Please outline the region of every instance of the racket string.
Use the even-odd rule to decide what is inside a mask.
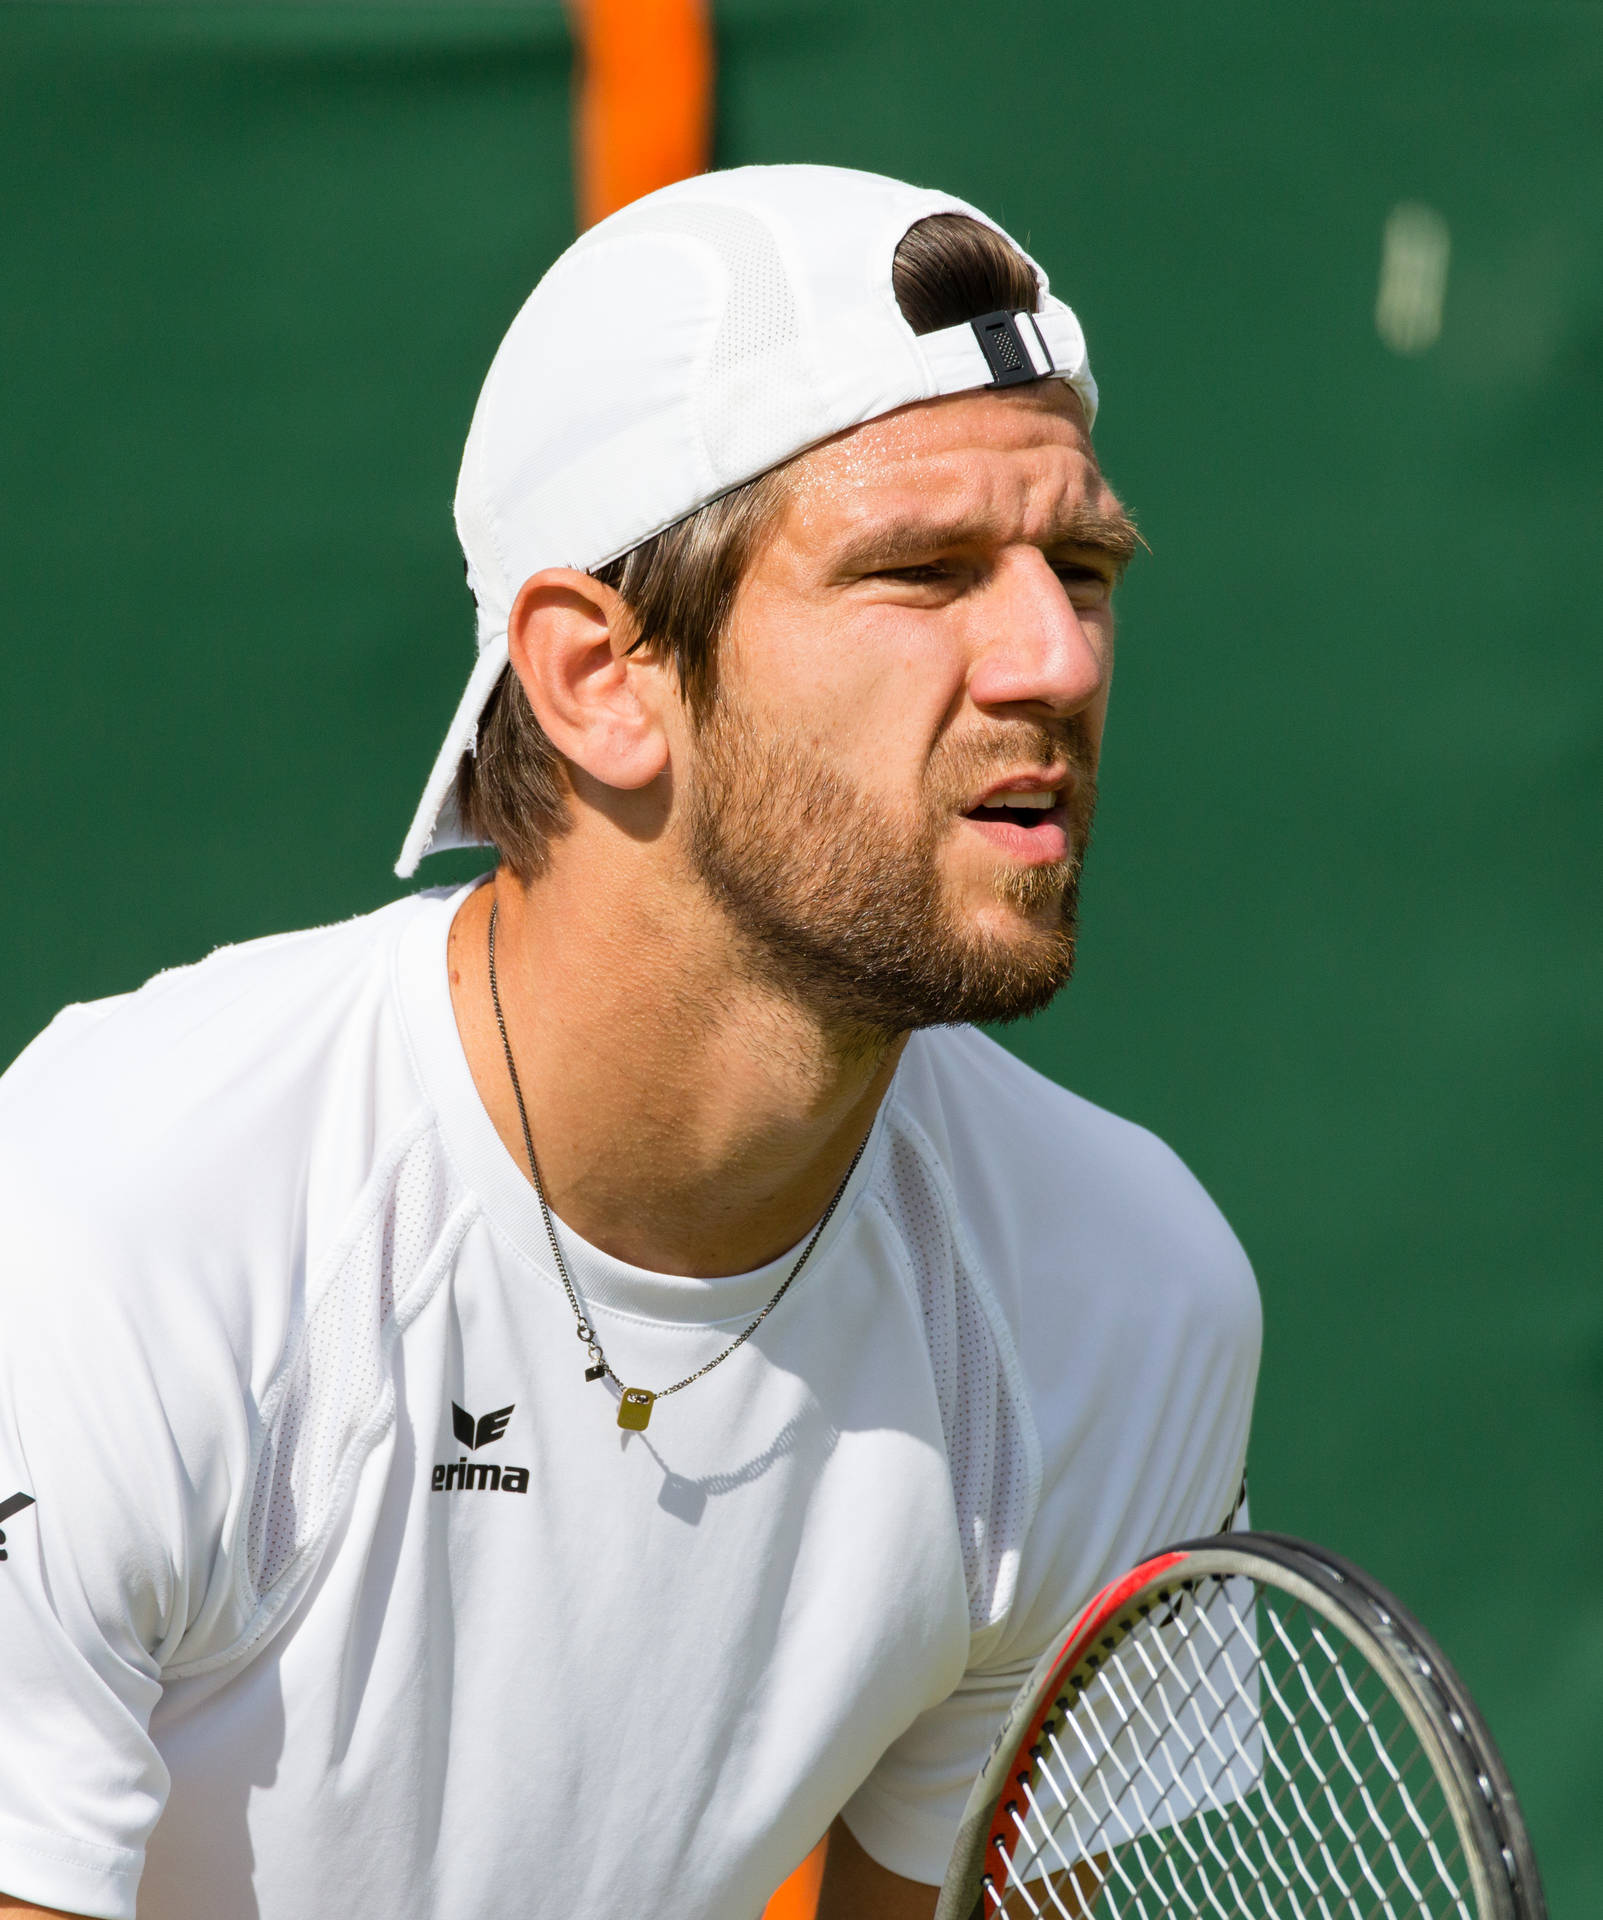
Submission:
[[[1418,1860],[1419,1847],[1408,1861],[1398,1849],[1393,1828],[1381,1811],[1386,1794],[1378,1804],[1368,1790],[1377,1764],[1401,1799],[1411,1824],[1427,1843],[1432,1833],[1410,1796],[1404,1771],[1391,1759],[1372,1714],[1354,1686],[1343,1661],[1320,1625],[1310,1624],[1310,1636],[1335,1674],[1345,1701],[1371,1742],[1374,1758],[1367,1767],[1359,1767],[1341,1736],[1338,1718],[1318,1690],[1318,1680],[1290,1638],[1289,1629],[1273,1607],[1264,1608],[1271,1624],[1352,1784],[1345,1800],[1337,1801],[1327,1777],[1322,1779],[1322,1793],[1346,1839],[1357,1868],[1382,1902],[1382,1913],[1390,1913],[1389,1899],[1393,1889],[1383,1885],[1357,1831],[1347,1818],[1355,1801],[1362,1802],[1415,1909],[1429,1911],[1423,1891],[1408,1868]],[[1347,1885],[1339,1867],[1347,1867],[1347,1851],[1338,1852],[1333,1861],[1322,1841],[1322,1851],[1340,1885]],[[1456,1893],[1463,1874],[1453,1874],[1436,1854],[1438,1877]],[[1414,1745],[1407,1764],[1425,1768],[1430,1785],[1435,1784],[1423,1751]],[[1315,1756],[1318,1736],[1313,1743],[1301,1742],[1305,1758],[1323,1774],[1322,1764]],[[1391,1700],[1365,1667],[1364,1671],[1382,1700]],[[1284,1702],[1280,1702],[1294,1727],[1298,1724]],[[1272,1687],[1273,1674],[1265,1675]]]
[[[988,1910],[1094,1920],[1473,1920],[1458,1835],[1426,1753],[1369,1664],[1299,1602],[1234,1577],[1211,1577],[1130,1627],[1047,1725],[1011,1815],[1014,1843],[1001,1849],[1002,1874],[987,1881]]]
[[[1138,1689],[1127,1672],[1115,1668],[1124,1683],[1128,1698],[1127,1703],[1119,1701],[1112,1691],[1107,1668],[1098,1676],[1105,1693],[1112,1697],[1116,1709],[1127,1704],[1154,1735],[1161,1735],[1161,1726],[1150,1710],[1150,1698],[1156,1691],[1165,1714],[1171,1711],[1162,1691],[1163,1674],[1147,1660],[1146,1685]],[[1100,1755],[1090,1745],[1079,1719],[1070,1722],[1092,1764],[1105,1760],[1119,1773],[1121,1788],[1127,1791],[1137,1784],[1136,1778],[1108,1742],[1099,1720],[1093,1722],[1103,1737]],[[1150,1873],[1143,1873],[1152,1891],[1165,1898],[1171,1893],[1177,1895],[1188,1908],[1200,1912],[1183,1882],[1176,1881],[1168,1888],[1152,1881]],[[1166,1789],[1138,1746],[1136,1757],[1148,1786],[1161,1797]],[[1140,1902],[1141,1889],[1123,1868],[1121,1857],[1115,1854],[1114,1864],[1127,1892]],[[1206,1833],[1206,1844],[1232,1886],[1231,1863],[1220,1854],[1212,1835]],[[1033,1805],[1033,1810],[1060,1863],[1064,1863],[1064,1855],[1039,1808]],[[1124,1830],[1121,1839],[1130,1840],[1139,1838],[1139,1832],[1120,1810],[1121,1803],[1116,1803],[1114,1812]],[[1070,1821],[1078,1851],[1083,1858],[1088,1851],[1071,1812]],[[1040,1859],[1040,1842],[1033,1844],[1031,1856],[1022,1865],[1026,1875]],[[1179,1836],[1197,1870],[1203,1863],[1183,1833]],[[1053,1735],[1052,1740],[1060,1767],[1066,1767],[1066,1760]],[[1225,1911],[1210,1894],[1209,1903],[1222,1915]],[[1188,1811],[1197,1811],[1197,1802],[1188,1795]],[[1201,1728],[1204,1738],[1211,1738],[1211,1731],[1205,1722]],[[1105,1874],[1094,1869],[1100,1886],[1105,1882]],[[1068,1805],[1060,1791],[1056,1793],[1061,1805],[1067,1809]],[[1049,1769],[1046,1776],[1056,1789],[1056,1781]],[[1016,1861],[1008,1878],[1014,1879],[1018,1870]],[[1180,1779],[1181,1790],[1185,1791],[1183,1774]],[[1173,1881],[1173,1869],[1171,1865],[1170,1876]]]
[[[1379,1886],[1359,1839],[1343,1817],[1355,1798],[1363,1798],[1376,1831],[1382,1835],[1395,1869],[1414,1905],[1426,1909],[1424,1892],[1409,1869],[1418,1863],[1421,1844],[1406,1861],[1397,1846],[1394,1828],[1381,1812],[1387,1798],[1394,1792],[1423,1845],[1432,1843],[1431,1829],[1409,1792],[1405,1769],[1400,1769],[1389,1755],[1374,1718],[1362,1700],[1329,1641],[1317,1630],[1314,1636],[1338,1676],[1345,1697],[1369,1736],[1375,1757],[1367,1768],[1359,1769],[1351,1759],[1304,1663],[1297,1657],[1284,1624],[1272,1609],[1266,1609],[1278,1638],[1297,1665],[1297,1671],[1311,1699],[1316,1702],[1355,1784],[1345,1803],[1335,1803],[1327,1781],[1323,1787],[1364,1873],[1384,1899],[1386,1890]],[[1368,1794],[1369,1780],[1377,1764],[1386,1775],[1390,1784],[1378,1805]],[[1408,1767],[1425,1767],[1428,1785],[1435,1785],[1423,1752],[1416,1745],[1409,1755]],[[1436,1855],[1437,1878],[1451,1883],[1458,1879]]]
[[[1163,1691],[1166,1676],[1182,1680],[1172,1660],[1166,1659],[1166,1671],[1150,1659],[1143,1644],[1137,1640],[1133,1647],[1145,1666],[1145,1685],[1138,1689],[1122,1665],[1116,1669],[1125,1685],[1131,1706],[1153,1734],[1161,1737],[1162,1727],[1150,1710],[1151,1697],[1156,1692],[1164,1719],[1180,1720],[1178,1709],[1184,1705],[1184,1688],[1182,1683],[1180,1703],[1171,1703]],[[1150,1871],[1142,1872],[1148,1888],[1160,1898],[1167,1898],[1171,1892],[1175,1893],[1189,1909],[1199,1911],[1184,1884],[1173,1880],[1174,1870],[1171,1862],[1170,1875],[1173,1885],[1167,1888],[1153,1879]],[[1138,1747],[1137,1753],[1147,1781],[1160,1801],[1168,1791]],[[1231,1865],[1220,1853],[1213,1835],[1204,1828],[1206,1844],[1234,1890],[1234,1881]],[[1144,1902],[1140,1901],[1141,1889],[1122,1868],[1121,1856],[1115,1855],[1114,1865],[1121,1869],[1119,1875],[1127,1892],[1137,1900],[1140,1911],[1145,1911]],[[1231,1759],[1219,1750],[1210,1723],[1198,1715],[1198,1724],[1202,1740],[1212,1745],[1218,1758],[1227,1766]],[[1121,1775],[1121,1784],[1125,1789],[1133,1784],[1133,1778],[1109,1747],[1104,1733],[1103,1744],[1104,1752]],[[1187,1813],[1198,1812],[1198,1802],[1185,1786],[1185,1767],[1177,1772],[1176,1783],[1187,1802]],[[1203,1864],[1201,1858],[1191,1846],[1182,1829],[1179,1836],[1194,1869],[1200,1870]],[[1139,1838],[1138,1832],[1121,1813],[1116,1803],[1115,1813],[1124,1829],[1123,1840]],[[1077,1719],[1072,1724],[1093,1763],[1098,1757],[1089,1746],[1080,1723]],[[1253,1864],[1243,1851],[1238,1836],[1231,1835],[1239,1859],[1249,1867]],[[1210,1782],[1204,1779],[1208,1797],[1216,1808],[1220,1804]],[[1112,1692],[1105,1667],[1099,1677],[1105,1692]],[[1215,1718],[1228,1711],[1228,1702],[1218,1702]],[[1193,1742],[1187,1756],[1188,1760],[1195,1755],[1201,1742]],[[1060,1746],[1056,1748],[1060,1765],[1065,1764]],[[1239,1893],[1236,1893],[1237,1911],[1241,1910]],[[1081,1841],[1076,1822],[1075,1840]],[[1141,1861],[1144,1870],[1147,1863]]]

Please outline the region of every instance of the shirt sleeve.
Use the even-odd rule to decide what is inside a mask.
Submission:
[[[841,1814],[856,1839],[878,1863],[906,1879],[933,1885],[942,1881],[967,1798],[1001,1720],[1034,1662],[1020,1666],[969,1672],[941,1705],[922,1715],[888,1750],[868,1779],[848,1803]]]
[[[859,1844],[890,1871],[929,1885],[941,1882],[969,1793],[1007,1708],[1041,1656],[1100,1587],[1171,1542],[1237,1525],[1261,1338],[1259,1298],[1247,1258],[1215,1208],[1167,1149],[1143,1136],[1136,1184],[1117,1218],[1085,1208],[1096,1239],[1081,1270],[1073,1266],[1071,1230],[1051,1254],[1027,1252],[1016,1287],[995,1287],[1010,1325],[1042,1454],[1041,1496],[1023,1544],[1017,1588],[1004,1620],[973,1622],[971,1665],[956,1689],[901,1733],[842,1812]]]
[[[146,1840],[163,1809],[170,1779],[149,1731],[164,1668],[205,1599],[244,1441],[240,1414],[229,1425],[187,1381],[217,1382],[219,1362],[238,1402],[237,1376],[230,1355],[211,1352],[205,1317],[149,1258],[127,1251],[140,1240],[93,1229],[49,1197],[49,1178],[8,1152],[0,1202],[8,1233],[0,1259],[0,1503],[13,1509],[0,1524],[0,1644],[4,1665],[4,1734],[0,1741],[0,1889],[18,1899],[106,1920],[132,1920]]]
[[[877,1768],[842,1811],[855,1839],[882,1865],[910,1880],[934,1885],[942,1881],[967,1800],[999,1726],[1045,1648],[1044,1644],[1032,1659],[969,1671],[946,1701],[921,1717],[883,1756]],[[1230,1530],[1244,1529],[1249,1523],[1244,1492],[1223,1525]],[[1074,1605],[1064,1611],[1063,1625],[1067,1627],[1079,1609]]]

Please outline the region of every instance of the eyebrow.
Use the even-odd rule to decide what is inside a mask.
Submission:
[[[916,563],[942,551],[994,539],[995,527],[982,518],[962,517],[947,519],[921,515],[889,520],[853,538],[836,559],[840,572],[849,572],[870,562],[881,569]],[[1122,574],[1142,542],[1134,522],[1120,509],[1111,512],[1087,506],[1055,524],[1038,544],[1044,552],[1072,549],[1100,554],[1112,563],[1116,574]]]

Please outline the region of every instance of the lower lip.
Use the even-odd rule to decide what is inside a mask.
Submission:
[[[1041,824],[1027,828],[1002,819],[990,820],[972,814],[963,816],[964,823],[984,838],[996,851],[1026,864],[1051,864],[1065,859],[1071,849],[1061,810],[1042,812]]]

